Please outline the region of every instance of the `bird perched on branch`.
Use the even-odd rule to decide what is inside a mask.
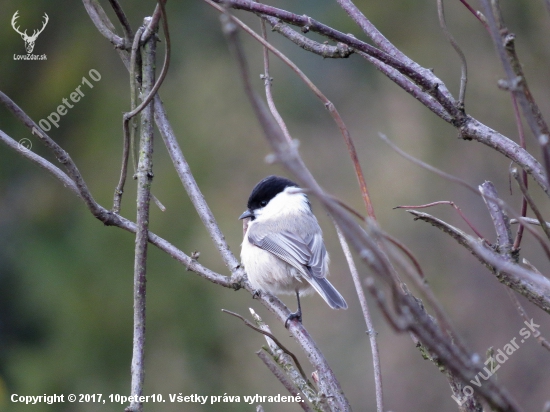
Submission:
[[[301,314],[300,296],[317,291],[332,309],[347,309],[347,304],[342,296],[326,278],[328,271],[329,257],[324,244],[321,229],[316,218],[313,214],[307,195],[293,182],[285,178],[276,176],[268,176],[256,185],[249,196],[246,210],[238,219],[247,219],[241,253],[241,259],[251,284],[256,290],[277,294],[296,294],[299,308],[286,319],[285,326],[293,319],[302,320]]]

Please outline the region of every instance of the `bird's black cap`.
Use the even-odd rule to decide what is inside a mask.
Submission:
[[[282,177],[272,175],[265,178],[256,185],[252,191],[248,200],[247,207],[250,211],[263,207],[274,197],[288,187],[298,187],[298,185],[290,180]]]

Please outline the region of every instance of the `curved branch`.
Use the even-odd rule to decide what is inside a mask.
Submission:
[[[216,273],[205,267],[163,238],[150,231],[148,231],[148,241],[183,265],[188,270],[215,284],[229,288],[235,288],[229,277]],[[67,188],[77,196],[84,201],[80,191],[76,184],[67,174],[47,160],[29,150],[23,148],[13,139],[0,129],[0,141],[17,152],[21,155],[51,174]],[[135,223],[121,216],[112,213],[97,203],[96,207],[100,210],[99,215],[111,217],[108,221],[100,220],[107,225],[117,227],[135,235],[137,228]]]
[[[117,48],[126,50],[129,46],[124,39],[117,35],[116,34],[114,25],[110,21],[102,8],[96,0],[83,0],[84,6],[90,18],[100,33],[112,43]]]
[[[67,152],[52,139],[16,104],[6,95],[0,91],[0,103],[7,107],[10,112],[40,139],[45,146],[54,154],[57,159],[65,168],[69,176],[73,181],[78,189],[80,196],[84,201],[94,216],[106,224],[110,224],[113,218],[110,212],[107,212],[97,204],[87,186],[81,174],[76,165]]]

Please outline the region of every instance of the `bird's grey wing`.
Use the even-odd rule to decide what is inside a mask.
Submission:
[[[311,236],[305,240],[298,235],[288,231],[274,232],[270,232],[251,227],[248,232],[248,240],[256,246],[273,254],[294,267],[299,270],[306,279],[332,308],[337,309],[347,309],[347,304],[341,295],[325,277],[326,273],[324,266],[325,262],[326,250],[320,235]]]
[[[317,243],[309,239],[306,241],[299,236],[288,231],[274,232],[267,233],[251,228],[248,233],[248,240],[256,246],[273,254],[294,267],[307,276],[323,277],[323,259],[315,255],[311,248],[312,245],[319,250]]]

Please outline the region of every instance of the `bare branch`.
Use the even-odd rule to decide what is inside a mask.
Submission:
[[[134,328],[132,368],[131,396],[140,397],[143,393],[143,387],[145,372],[144,363],[146,308],[146,276],[149,220],[150,190],[153,177],[153,168],[152,163],[154,131],[153,102],[144,109],[141,116],[141,126],[140,153],[137,171],[137,210],[134,273]],[[143,92],[145,96],[149,95],[155,84],[155,72],[156,40],[152,38],[145,43],[143,50],[143,67],[142,71],[143,85]],[[133,399],[125,412],[141,412],[143,408],[143,403]]]
[[[60,169],[48,161],[22,145],[21,142],[17,142],[1,130],[0,131],[0,141],[1,141],[21,155],[53,175],[57,179],[66,187],[81,199],[84,200],[75,182]]]
[[[169,122],[160,95],[155,95],[155,120],[176,171],[198,214],[209,233],[226,266],[227,266],[233,275],[232,279],[233,287],[239,289],[239,283],[244,274],[239,262],[231,251],[218,225],[216,220],[203,195],[199,188],[179,145],[175,134]]]
[[[278,158],[306,187],[310,188],[326,209],[335,219],[347,238],[367,265],[389,283],[393,281],[391,265],[387,261],[386,254],[380,251],[375,241],[346,214],[335,201],[328,197],[312,177],[299,156],[296,148],[288,143],[261,101],[251,88],[246,62],[240,44],[236,38],[236,28],[229,18],[225,16],[223,27],[237,60],[247,96],[269,142]],[[461,352],[450,343],[432,320],[430,320],[422,307],[410,294],[399,293],[394,285],[394,296],[400,300],[397,304],[401,311],[407,311],[417,323],[409,321],[409,327],[433,350],[437,352],[453,371],[466,380],[474,378],[477,371],[471,361],[471,355]],[[520,411],[516,403],[505,390],[495,383],[493,379],[489,379],[478,391],[493,405],[503,411]],[[323,371],[318,369],[319,374],[325,378],[318,381],[322,383],[331,385],[333,390],[321,389],[332,396],[328,398],[332,405],[340,405],[341,409],[348,410],[348,402],[334,391],[340,385]],[[293,334],[298,332],[295,321],[290,329]],[[376,225],[374,220],[367,225]]]

